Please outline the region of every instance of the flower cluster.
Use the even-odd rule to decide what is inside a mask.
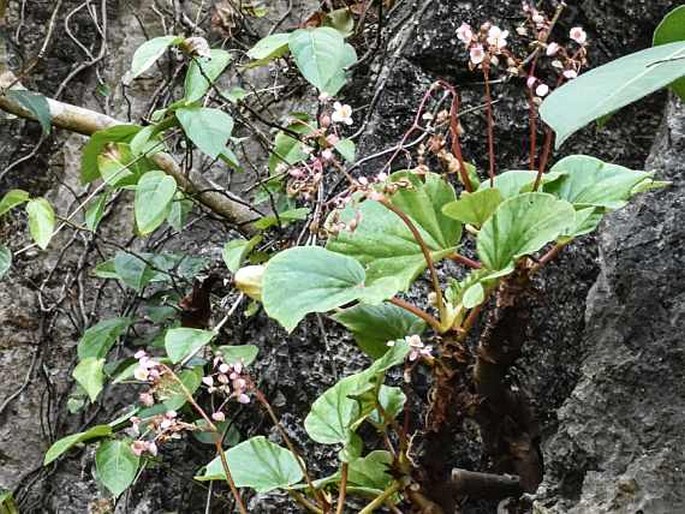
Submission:
[[[309,132],[301,138],[302,142],[301,149],[309,157],[294,165],[282,162],[277,165],[275,171],[279,175],[284,175],[288,178],[287,189],[288,196],[298,197],[308,201],[313,198],[320,185],[327,167],[336,163],[335,148],[340,141],[339,127],[343,125],[350,126],[354,124],[352,106],[336,101],[332,103],[332,107],[328,105],[332,99],[329,95],[323,93],[319,98],[323,105],[323,112],[320,117],[318,128],[309,127]]]
[[[485,64],[495,66],[499,64],[499,60],[498,56],[502,55],[509,56],[506,48],[508,44],[509,31],[487,22],[481,25],[478,31],[475,31],[472,26],[464,21],[457,30],[457,37],[465,46],[468,49],[470,57],[470,68],[481,67]]]
[[[225,416],[223,409],[230,399],[234,399],[243,404],[251,403],[248,394],[251,383],[249,376],[246,371],[242,361],[232,363],[232,364],[225,362],[222,356],[218,355],[213,359],[213,364],[214,372],[202,378],[202,383],[206,386],[209,394],[219,393],[225,397],[223,403],[213,412],[211,416],[214,421],[225,421]]]
[[[133,375],[137,380],[154,383],[161,377],[162,371],[160,363],[151,358],[145,351],[141,350],[135,353],[134,358],[138,360],[138,364],[134,371]]]
[[[180,420],[176,411],[170,410],[165,413],[148,418],[144,420],[138,417],[131,417],[131,426],[128,430],[129,434],[137,438],[131,444],[132,451],[138,456],[147,453],[153,456],[158,455],[158,445],[162,444],[172,439],[180,439],[182,431],[195,429],[195,427]]]
[[[425,358],[432,359],[432,346],[424,344],[419,335],[413,335],[405,337],[405,341],[409,344],[410,350],[408,355],[408,359],[411,363],[421,358]],[[397,341],[390,341],[385,344],[389,347],[394,347]]]

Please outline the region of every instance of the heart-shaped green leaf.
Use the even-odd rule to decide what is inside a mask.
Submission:
[[[483,226],[478,235],[477,242],[477,250],[481,261],[487,269],[496,271],[512,268],[518,258],[534,253],[559,236],[573,224],[575,219],[575,210],[571,204],[546,193],[525,193],[505,200]]]
[[[165,339],[165,348],[168,356],[174,364],[181,361],[185,358],[193,354],[201,348],[209,343],[215,336],[215,332],[191,328],[180,328],[170,329],[166,332]]]
[[[267,36],[258,41],[251,49],[247,51],[247,56],[255,61],[248,64],[249,67],[260,66],[280,57],[287,53],[289,49],[288,42],[291,34],[285,33],[275,33]]]
[[[83,432],[72,434],[56,441],[48,450],[45,455],[43,464],[48,465],[77,444],[93,439],[107,436],[112,434],[112,427],[109,425],[97,425]]]
[[[54,233],[55,219],[55,214],[53,209],[49,202],[43,198],[37,198],[29,201],[26,206],[26,211],[28,215],[28,222],[30,234],[37,245],[42,249],[46,249]]]
[[[387,342],[402,339],[406,336],[423,332],[426,326],[425,322],[413,314],[392,304],[384,303],[377,305],[359,304],[335,314],[333,318],[351,331],[361,349],[373,358],[379,358],[388,351]]]
[[[130,440],[109,440],[101,443],[95,455],[96,468],[98,477],[105,486],[114,496],[118,496],[124,492],[133,482],[137,474],[139,465],[139,457],[132,451]]]
[[[99,359],[104,358],[122,333],[131,325],[132,319],[125,317],[119,317],[110,319],[104,320],[89,328],[85,331],[77,347],[77,352],[79,359],[83,359],[91,357]]]
[[[685,41],[685,5],[681,5],[668,13],[660,23],[655,31],[653,39],[653,45],[656,46],[679,41]],[[681,78],[672,83],[670,87],[681,99],[685,101],[685,78]]]
[[[267,314],[281,323],[287,331],[292,331],[299,322],[306,314],[316,312],[326,312],[340,306],[364,297],[366,293],[364,285],[366,276],[363,268],[355,259],[318,247],[309,246],[293,248],[283,251],[271,259],[267,265],[263,280],[262,300]],[[396,291],[383,290],[389,295]]]
[[[103,371],[105,360],[104,358],[89,357],[82,359],[74,369],[72,373],[73,378],[83,387],[92,402],[96,400],[104,385],[105,376]]]
[[[228,141],[231,136],[233,128],[233,120],[231,116],[219,109],[199,107],[185,107],[176,110],[175,114],[188,138],[202,151],[210,157],[214,159],[218,157],[225,149]]]
[[[488,219],[499,205],[504,199],[501,193],[498,189],[490,189],[484,188],[471,193],[467,192],[463,192],[457,201],[446,204],[443,208],[443,213],[453,219],[479,227]]]
[[[136,187],[135,200],[134,204],[135,208],[135,212],[136,224],[141,235],[146,235],[154,231],[164,222],[170,211],[172,201],[177,190],[177,185],[174,178],[160,170],[154,170],[144,174],[139,181]]]
[[[14,189],[9,191],[4,195],[0,201],[0,216],[2,216],[13,208],[22,204],[29,200],[29,193],[23,190],[18,189]]]
[[[289,451],[269,441],[264,436],[256,436],[227,450],[225,454],[232,477],[237,487],[249,487],[261,493],[265,493],[277,489],[286,489],[296,484],[302,480],[303,474],[295,456]],[[220,458],[216,456],[205,468],[202,474],[194,478],[199,481],[216,480],[225,480],[225,473]]]
[[[134,53],[131,67],[129,80],[133,80],[152,66],[156,60],[162,56],[170,46],[177,45],[183,41],[182,37],[170,35],[171,36],[163,36],[154,38],[143,43]]]
[[[657,46],[628,55],[591,70],[557,89],[545,99],[540,108],[541,118],[557,133],[556,144],[557,148],[572,134],[590,122],[607,115],[645,96],[670,84],[684,75],[685,41],[681,41]]]
[[[202,56],[194,57],[188,68],[185,79],[184,87],[185,89],[185,99],[190,103],[200,100],[207,92],[231,61],[231,56],[229,52],[219,49],[212,49],[209,56]]]
[[[643,182],[650,181],[653,173],[632,170],[621,166],[604,162],[596,158],[583,155],[572,155],[562,159],[552,167],[552,172],[558,172],[562,175],[561,179],[544,185],[544,191],[551,193],[573,204],[578,208],[593,206],[609,209],[617,209],[623,207],[632,196],[634,188]]]
[[[378,202],[367,200],[358,205],[350,205],[340,212],[340,219],[346,223],[356,219],[361,219],[354,231],[343,230],[328,241],[327,249],[353,257],[365,266],[369,284],[382,277],[394,277],[399,281],[401,290],[407,290],[427,265],[420,246],[405,223],[393,212]],[[437,174],[428,174],[424,180],[407,173],[397,173],[391,178],[411,183],[410,188],[400,190],[391,198],[391,202],[410,218],[420,233],[435,262],[453,253],[460,239],[462,227],[459,222],[443,214],[442,207],[456,199],[453,188]]]

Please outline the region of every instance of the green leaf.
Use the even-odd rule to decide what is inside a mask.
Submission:
[[[499,190],[495,189],[480,189],[472,193],[467,192],[463,192],[458,200],[447,204],[443,207],[442,211],[445,215],[458,221],[480,227],[492,214],[504,199]]]
[[[617,165],[604,162],[596,158],[583,155],[573,155],[564,158],[555,164],[551,170],[562,174],[561,179],[545,186],[543,191],[551,193],[581,208],[591,206],[609,209],[617,209],[623,207],[632,196],[632,192],[635,187],[644,182],[651,182],[652,173],[636,171]]]
[[[35,118],[40,124],[44,135],[50,134],[51,128],[52,118],[49,104],[45,96],[28,90],[13,89],[4,93],[11,99],[21,104],[24,108],[28,109]]]
[[[117,125],[94,133],[90,138],[83,150],[81,157],[81,179],[84,184],[90,183],[100,177],[98,158],[108,143],[129,142],[142,128],[135,125]]]
[[[113,261],[114,270],[118,278],[127,285],[137,291],[140,291],[155,277],[156,273],[144,260],[137,256],[122,252],[118,252]]]
[[[222,436],[222,440],[225,446],[231,447],[237,445],[241,439],[241,435],[233,422],[228,420],[221,422],[214,422],[214,424]],[[215,444],[215,433],[209,429],[207,424],[203,419],[195,420],[195,425],[199,428],[191,432],[193,436],[198,442],[214,446]]]
[[[3,244],[0,244],[0,278],[1,280],[9,270],[11,266],[12,262],[12,254],[9,248]]]
[[[653,46],[656,46],[679,41],[685,41],[685,5],[681,5],[668,13],[660,23],[655,31],[653,41]],[[671,89],[685,102],[685,78],[681,78],[670,85]]]
[[[344,378],[323,393],[313,404],[304,424],[308,434],[314,441],[324,444],[348,443],[352,436],[352,426],[360,423],[362,418],[368,416],[371,412],[362,413],[360,403],[356,397],[374,387],[377,380],[389,369],[403,362],[409,351],[409,345],[403,341],[399,341],[367,369],[354,375]]]
[[[158,228],[168,216],[177,187],[175,179],[160,170],[156,170],[145,173],[138,182],[135,195],[135,216],[139,234],[144,235],[149,234]]]
[[[167,354],[173,363],[178,363],[188,356],[193,354],[211,341],[216,336],[215,332],[191,328],[175,328],[167,331],[165,338],[165,347]]]
[[[56,441],[48,450],[45,455],[43,465],[48,465],[66,452],[75,445],[92,439],[108,436],[112,434],[112,427],[109,425],[97,425],[85,431],[67,436]]]
[[[114,496],[118,496],[126,490],[133,482],[137,474],[139,465],[139,457],[134,454],[131,448],[131,444],[129,440],[108,440],[101,443],[96,453],[95,459],[98,478]]]
[[[366,267],[368,284],[382,277],[396,277],[400,282],[400,290],[407,290],[416,278],[427,267],[421,248],[404,222],[394,213],[376,201],[367,200],[356,206],[351,204],[340,212],[340,219],[347,223],[361,216],[361,221],[353,232],[345,230],[328,240],[327,249],[353,257]],[[442,214],[442,207],[456,199],[453,188],[437,174],[427,174],[424,183],[409,174],[394,174],[390,179],[411,181],[413,189],[402,189],[392,196],[391,202],[408,216],[417,228],[430,252],[434,263],[453,253],[461,236],[462,224]]]
[[[396,418],[403,410],[406,402],[406,397],[401,388],[382,385],[379,391],[378,398],[380,404],[388,419],[384,419],[378,409],[374,406],[369,417],[370,421],[379,425],[385,425],[391,420]]]
[[[345,37],[352,35],[354,28],[354,18],[350,8],[340,8],[327,13],[324,19],[324,25],[332,27],[338,31]]]
[[[356,54],[350,46],[346,44],[342,35],[335,29],[328,27],[320,27],[312,29],[299,29],[290,34],[288,44],[297,66],[305,79],[320,90],[333,95],[337,94],[345,82],[345,68],[356,62]]]
[[[135,52],[133,56],[129,80],[133,80],[148,69],[166,52],[169,47],[180,44],[184,39],[182,37],[170,35],[171,36],[163,36],[154,38],[143,43]]]
[[[508,170],[494,177],[494,188],[498,189],[504,199],[526,192],[532,192],[538,172],[527,170]],[[560,179],[561,175],[558,173],[549,172],[542,175],[541,183],[546,184]],[[482,182],[478,190],[479,191],[491,188],[489,179]]]
[[[402,339],[408,335],[419,334],[425,330],[425,322],[413,314],[392,304],[384,303],[377,305],[359,304],[335,314],[333,318],[347,328],[352,333],[361,349],[373,358],[378,358],[388,351],[387,342]]]
[[[376,450],[362,458],[354,460],[349,463],[348,476],[348,484],[378,494],[382,493],[392,482],[393,478],[390,472],[393,460],[392,456],[388,451],[380,450]]]
[[[194,57],[188,68],[185,79],[185,99],[190,103],[200,100],[207,92],[231,61],[231,56],[229,52],[219,49],[211,49],[209,57]]]
[[[290,223],[296,221],[301,221],[307,219],[310,209],[306,207],[292,209],[277,213],[279,216],[273,215],[265,216],[254,222],[254,227],[260,230],[265,230],[274,226],[286,226]]]
[[[292,331],[307,313],[325,312],[363,297],[365,293],[365,274],[361,265],[355,259],[318,247],[310,246],[292,248],[279,253],[268,262],[263,281],[262,301],[268,315],[283,325],[286,330]]]
[[[587,72],[557,89],[545,99],[540,108],[540,116],[557,134],[556,144],[557,148],[572,134],[593,120],[600,118],[670,84],[684,75],[685,42],[675,42],[654,47],[630,54]]]
[[[304,149],[304,144],[284,131],[279,131],[274,138],[274,149],[269,157],[268,167],[271,173],[275,173],[279,164],[292,165],[307,159],[310,155]],[[287,126],[290,132],[294,132],[303,136],[311,133],[313,129],[311,125],[304,121],[297,120]]]
[[[37,245],[45,251],[54,233],[55,219],[55,214],[51,205],[45,198],[37,198],[29,201],[26,206],[26,210],[28,215],[28,222],[30,234]]]
[[[187,398],[183,390],[177,382],[173,381],[166,387],[158,392],[159,397],[163,400],[161,413],[171,410],[178,410],[186,404]],[[202,366],[198,366],[191,369],[186,369],[177,375],[187,390],[192,394],[200,387],[203,374]],[[141,417],[145,417],[141,411]]]
[[[254,345],[224,345],[218,347],[216,351],[221,354],[225,362],[229,364],[241,363],[245,366],[248,366],[253,363],[257,356],[259,351],[258,347]]]
[[[91,401],[94,402],[104,386],[104,380],[105,376],[103,371],[105,360],[104,358],[89,357],[82,359],[74,369],[72,373],[73,378],[82,386],[87,393]]]
[[[467,309],[471,309],[481,304],[485,299],[485,291],[483,286],[479,281],[464,291],[462,299],[463,306]]]
[[[218,109],[199,107],[185,107],[175,111],[176,116],[189,139],[202,151],[213,159],[217,158],[224,150],[233,130],[233,120],[230,115]]]
[[[184,197],[182,193],[178,191],[175,196],[174,200],[171,203],[170,209],[166,221],[173,228],[179,232],[183,230],[188,214],[192,211],[193,205],[192,201]]]
[[[286,33],[272,34],[263,38],[254,45],[251,49],[247,51],[247,56],[255,61],[247,65],[250,67],[263,65],[282,56],[289,51],[288,42],[290,34]]]
[[[505,200],[483,226],[477,238],[477,250],[481,261],[487,269],[498,271],[513,267],[516,260],[522,256],[531,254],[539,250],[549,242],[553,241],[574,223],[575,213],[572,204],[545,193],[524,193]]]
[[[120,336],[131,324],[132,320],[126,317],[120,317],[104,320],[89,328],[85,331],[77,346],[77,352],[79,359],[93,358],[100,359],[104,358]]]
[[[264,493],[277,489],[286,489],[300,482],[303,478],[303,474],[296,457],[289,451],[269,441],[263,435],[251,438],[224,452],[236,487],[249,487],[260,493]],[[216,480],[225,480],[225,475],[220,457],[215,457],[205,468],[202,474],[194,478],[199,481]]]
[[[262,240],[261,236],[256,236],[248,240],[237,239],[227,242],[224,246],[222,254],[223,259],[228,269],[233,273],[234,273],[240,268],[246,257]]]
[[[108,199],[108,194],[106,191],[95,197],[90,204],[85,214],[85,223],[89,230],[94,231],[96,230],[103,216]]]
[[[9,191],[4,195],[0,201],[0,216],[2,216],[13,208],[22,204],[29,199],[29,193],[23,190],[18,189],[14,189]]]
[[[342,139],[336,143],[334,147],[343,158],[350,163],[353,163],[356,159],[356,145],[352,140],[348,139]]]

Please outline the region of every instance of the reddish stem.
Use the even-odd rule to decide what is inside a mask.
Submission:
[[[428,313],[417,307],[397,297],[394,297],[388,300],[391,303],[413,314],[427,322],[431,327],[438,331],[440,330],[440,324],[438,320]]]
[[[494,148],[494,126],[492,102],[489,77],[489,65],[486,63],[483,69],[485,88],[485,97],[487,121],[488,151],[489,161],[489,168],[490,186],[494,187],[495,168],[496,168]]]
[[[461,264],[474,269],[478,269],[482,268],[482,264],[479,262],[457,253],[451,254],[449,258],[454,261]]]

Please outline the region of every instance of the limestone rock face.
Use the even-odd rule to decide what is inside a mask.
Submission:
[[[682,220],[685,192],[685,105],[675,100],[670,103],[665,120],[645,168],[658,170],[659,176],[674,183],[669,189],[644,195],[633,205],[609,217],[599,237],[599,276],[587,300],[585,340],[587,350],[578,383],[559,411],[559,426],[556,433],[545,446],[547,458],[547,486],[559,496],[552,512],[595,513],[614,512],[676,513],[685,510],[685,433],[682,429],[685,418],[685,342],[682,336],[685,326],[685,278],[683,274],[685,231]]]
[[[610,216],[597,234],[572,245],[536,279],[536,295],[524,354],[512,372],[512,379],[531,392],[542,427],[545,480],[534,499],[533,510],[539,513],[677,514],[685,511],[685,293],[685,224],[681,221],[685,203],[685,106],[672,99],[663,118],[664,92],[618,112],[604,130],[584,129],[564,146],[560,154],[585,153],[636,169],[656,169],[657,178],[674,181],[670,189],[645,194],[633,205]],[[48,443],[89,423],[110,421],[112,413],[105,410],[74,416],[65,413],[79,332],[91,319],[70,319],[63,310],[41,311],[62,295],[65,283],[71,302],[78,303],[82,286],[72,280],[82,263],[83,246],[62,234],[57,246],[75,245],[62,255],[30,253],[17,261],[9,285],[0,281],[0,487],[17,490],[23,512],[85,513],[102,494],[91,473],[92,452],[75,452],[46,471],[39,466]],[[422,96],[436,79],[446,79],[460,88],[464,109],[477,108],[463,119],[465,156],[482,170],[487,165],[480,79],[466,69],[466,55],[455,34],[462,20],[476,25],[489,19],[511,29],[518,20],[520,1],[398,0],[388,21],[385,43],[355,70],[353,85],[345,90],[346,100],[358,108],[354,117],[367,123],[357,146],[361,158],[394,146],[409,127]],[[336,451],[309,443],[301,425],[314,399],[340,376],[354,372],[365,363],[349,348],[351,339],[332,323],[309,320],[289,336],[259,316],[232,327],[236,341],[260,345],[263,388],[283,415],[285,427],[315,471],[329,472]],[[583,25],[591,37],[593,66],[649,45],[653,28],[674,3],[669,0],[581,0],[570,4],[558,29],[560,39],[573,25]],[[120,513],[204,512],[205,491],[185,480],[212,457],[211,451],[192,443],[170,447],[160,468],[146,470],[140,485],[116,507]],[[34,156],[0,177],[0,193],[13,186],[44,194],[64,210],[74,201],[73,192],[79,193],[79,154],[85,138],[61,133],[36,150]],[[159,20],[145,0],[107,2],[109,59],[101,71],[114,83],[124,74],[134,49],[145,38],[133,13],[146,12],[145,22],[159,33]],[[499,170],[526,166],[527,106],[511,93],[517,84],[495,86]],[[54,34],[56,44],[27,84],[51,96],[60,91],[60,84],[84,58],[64,30],[64,16],[83,2],[68,0]],[[36,54],[54,2],[38,0],[30,2],[9,1],[7,24],[13,34],[21,24],[21,54]],[[41,134],[36,125],[3,121],[0,125],[0,172],[33,149]],[[110,114],[126,119],[128,107],[117,90],[111,106],[93,93],[99,83],[93,69],[70,81],[61,99],[96,109],[122,108]],[[228,233],[217,233],[199,222],[183,244],[183,250],[211,255],[217,262]],[[477,439],[466,433],[449,451],[456,465],[485,469]],[[106,237],[124,243],[130,236],[130,198],[120,202],[106,227]],[[315,0],[273,1],[273,6],[290,15],[287,28],[298,24],[319,3]],[[250,512],[300,512],[282,495],[253,496]],[[71,18],[80,40],[97,50],[99,38],[85,9]],[[156,84],[143,81],[127,94],[134,116],[144,112]],[[0,222],[0,239],[17,245],[26,222],[19,217]],[[126,299],[113,285],[101,292],[105,314],[116,314]],[[263,430],[263,419],[241,419],[241,430]],[[367,162],[358,172],[377,173],[385,159]],[[10,66],[20,66],[22,55],[10,44]],[[470,507],[466,512],[493,512],[495,505]],[[289,100],[302,109],[311,103],[295,96]],[[166,468],[173,460],[178,474],[169,473]]]

